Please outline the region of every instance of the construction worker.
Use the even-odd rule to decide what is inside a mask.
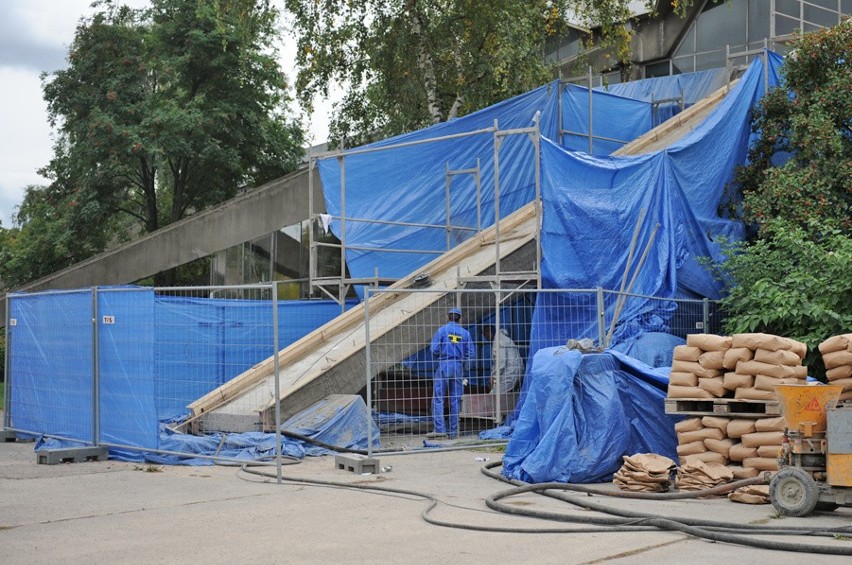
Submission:
[[[438,366],[433,379],[433,395],[432,404],[433,432],[426,435],[431,438],[446,437],[455,438],[458,434],[459,412],[463,390],[463,380],[466,369],[476,352],[470,333],[460,325],[462,314],[460,308],[453,308],[448,311],[448,322],[437,331],[433,337],[430,348],[432,355],[438,359]],[[449,392],[450,411],[448,428],[446,425],[444,414],[444,397]]]
[[[496,337],[494,325],[487,325],[482,328],[484,337],[492,343],[491,382],[491,393],[498,392],[505,393],[514,390],[524,372],[524,364],[517,346],[508,334],[505,328],[501,328],[499,333]]]

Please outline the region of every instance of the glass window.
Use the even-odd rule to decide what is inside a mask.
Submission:
[[[270,281],[271,273],[271,237],[267,235],[245,243],[244,256],[243,283],[248,284]]]
[[[807,0],[807,3],[815,5],[835,13],[836,14],[838,8],[838,4],[837,0]],[[805,9],[807,10],[809,6],[805,5]],[[835,24],[836,22],[836,15],[835,16]]]
[[[645,78],[650,78],[655,77],[666,76],[670,75],[670,61],[665,61],[648,65],[645,66]]]
[[[852,0],[842,0],[841,3],[841,10],[844,14],[848,15],[852,15]]]
[[[746,45],[747,2],[734,0],[730,2],[726,2],[717,4],[709,3],[703,12],[697,18],[696,46],[696,52],[716,50],[724,50],[726,45]]]
[[[695,70],[697,71],[718,68],[725,67],[727,63],[725,59],[726,55],[724,51],[715,51],[710,53],[698,54],[695,58]]]
[[[777,14],[776,17],[775,27],[776,25],[776,36],[783,36],[791,34],[799,30],[800,26],[799,20]]]
[[[804,20],[808,23],[823,27],[830,27],[838,23],[837,6],[836,1],[833,8],[830,11],[805,4],[804,9]]]
[[[800,0],[775,0],[775,6],[776,12],[784,14],[798,18],[800,13]]]
[[[755,43],[769,37],[770,27],[770,18],[769,14],[770,0],[749,0],[748,23],[748,40],[750,44]]]
[[[685,57],[681,57],[672,59],[673,67],[673,74],[689,73],[694,71],[694,61],[693,56],[689,56]]]
[[[693,23],[682,41],[680,46],[677,50],[675,54],[678,55],[684,55],[691,54],[695,52],[695,24]]]

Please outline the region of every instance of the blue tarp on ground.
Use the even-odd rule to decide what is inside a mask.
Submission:
[[[271,302],[267,301],[156,297],[152,289],[140,287],[110,287],[98,291],[98,365],[100,442],[156,449],[162,438],[158,424],[185,415],[187,405],[271,355],[274,350]],[[11,417],[13,428],[93,442],[93,422],[94,358],[91,290],[10,295],[10,366]],[[280,348],[285,347],[340,314],[340,306],[332,300],[280,301],[278,311]]]
[[[535,356],[529,375],[527,397],[521,409],[503,460],[503,474],[509,478],[536,483],[553,481],[579,483],[608,481],[623,463],[622,456],[638,453],[655,453],[675,458],[677,442],[672,419],[664,413],[664,401],[668,379],[664,372],[655,370],[636,360],[618,353],[582,354],[578,351],[559,348],[541,349]]]

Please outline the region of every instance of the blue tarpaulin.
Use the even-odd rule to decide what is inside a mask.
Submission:
[[[559,348],[541,349],[535,356],[528,377],[527,397],[521,409],[503,460],[503,474],[510,478],[535,483],[552,481],[578,483],[608,481],[623,463],[622,456],[638,453],[656,453],[676,459],[677,441],[672,419],[665,414],[663,405],[668,380],[664,372],[655,370],[636,360],[618,353],[582,354],[578,351]]]
[[[345,158],[329,157],[318,161],[327,211],[336,217],[346,214],[347,263],[353,277],[374,277],[376,267],[382,277],[403,277],[432,260],[448,245],[446,229],[369,223],[361,220],[393,221],[443,226],[447,223],[446,170],[481,169],[481,228],[494,224],[494,132],[485,130],[497,124],[501,130],[532,127],[538,114],[541,135],[558,143],[562,126],[562,146],[588,152],[589,108],[589,91],[585,87],[554,82],[458,119],[345,152]],[[648,79],[639,90],[626,90],[622,93],[592,89],[593,135],[628,142],[647,132],[654,125],[651,100],[668,97],[674,89],[691,100],[702,98],[713,80],[703,72],[678,78]],[[502,218],[534,199],[535,193],[533,146],[526,134],[501,137],[499,152],[500,212]],[[477,226],[476,186],[471,175],[454,176],[450,189],[449,223],[474,230]],[[592,153],[605,156],[624,144],[596,138]],[[481,131],[475,135],[400,147],[386,147]],[[450,245],[455,246],[475,232],[453,229]],[[339,237],[343,236],[340,221],[333,221],[330,228]],[[380,251],[384,248],[419,250],[408,253]],[[341,188],[341,174],[345,172],[345,200]],[[381,147],[388,148],[377,152],[364,152]]]
[[[163,437],[158,423],[184,416],[188,404],[274,354],[272,312],[270,301],[159,297],[148,287],[113,287],[98,290],[98,312],[97,377],[99,388],[98,423],[101,442],[144,448],[157,448]],[[92,291],[84,291],[10,294],[10,317],[15,323],[10,329],[11,416],[13,428],[93,442],[94,343]],[[329,300],[281,301],[278,309],[280,349],[285,347],[341,313],[339,304]]]
[[[688,108],[711,94],[728,83],[728,69],[720,68],[690,73],[659,77],[614,84],[595,88],[600,90],[624,97],[651,103],[663,100],[681,99],[684,109]],[[657,108],[654,114],[654,126],[659,125],[680,111],[680,104],[676,101],[657,104]]]

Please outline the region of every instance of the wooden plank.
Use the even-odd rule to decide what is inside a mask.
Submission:
[[[735,85],[738,81],[732,81],[729,85],[722,87],[707,97],[648,132],[612,153],[613,156],[634,155],[650,152],[657,149],[654,145],[661,143],[666,146],[673,143],[695,128],[710,113]]]

